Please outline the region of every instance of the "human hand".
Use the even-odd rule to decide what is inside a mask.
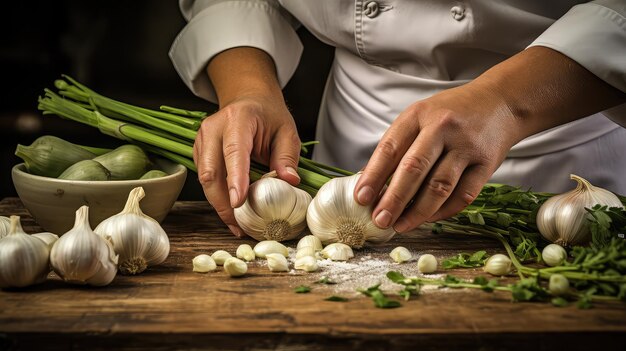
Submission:
[[[300,142],[293,119],[282,99],[275,96],[245,95],[230,102],[216,113],[204,120],[198,132],[194,146],[194,161],[197,166],[199,179],[206,197],[222,220],[236,236],[241,237],[245,235],[236,222],[233,209],[242,205],[245,201],[248,193],[250,161],[251,157],[258,162],[269,165],[270,169],[277,171],[278,177],[296,186],[300,180],[296,172],[300,149]]]

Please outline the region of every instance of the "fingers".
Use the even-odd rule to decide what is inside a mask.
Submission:
[[[245,235],[236,222],[233,209],[230,204],[228,193],[228,186],[226,181],[225,166],[222,152],[221,141],[221,136],[216,133],[212,133],[209,135],[200,128],[194,144],[194,158],[198,171],[198,177],[203,189],[205,195],[207,199],[215,209],[217,213],[222,220],[236,236],[241,237]]]
[[[219,155],[223,155],[227,176],[228,197],[230,201],[230,207],[235,208],[241,206],[245,201],[247,194],[249,183],[250,155],[253,147],[253,141],[256,131],[256,127],[255,119],[249,118],[238,118],[238,116],[228,116],[229,123],[226,123],[223,134],[222,150],[219,150]],[[214,150],[204,150],[205,153],[211,153],[212,158]]]
[[[296,171],[298,163],[300,150],[300,140],[295,128],[295,126],[292,128],[286,127],[279,129],[272,143],[272,148],[270,156],[270,170],[276,170],[280,179],[282,179],[295,186],[300,182],[300,178]]]

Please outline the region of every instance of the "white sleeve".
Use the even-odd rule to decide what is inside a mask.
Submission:
[[[236,47],[254,47],[266,52],[273,58],[276,68],[279,82],[283,88],[297,68],[303,48],[295,29],[298,25],[294,18],[274,0],[180,0],[180,8],[188,23],[176,38],[170,50],[169,55],[178,74],[194,94],[212,102],[217,102],[215,91],[206,72],[207,63],[216,55],[225,50]]]
[[[598,77],[619,90],[626,93],[626,0],[598,0],[572,7],[567,13],[553,24],[529,46],[544,46],[556,50],[574,60]],[[626,115],[611,113],[608,117],[622,126],[626,126]],[[619,110],[624,111],[623,105]]]

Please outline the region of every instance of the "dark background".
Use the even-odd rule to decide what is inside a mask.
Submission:
[[[16,195],[10,176],[10,168],[21,161],[13,154],[17,143],[29,144],[39,136],[50,134],[78,144],[106,147],[113,147],[121,143],[117,140],[101,134],[98,130],[53,116],[43,117],[37,109],[37,97],[63,73],[69,74],[93,89],[107,96],[130,103],[153,108],[163,104],[211,112],[216,111],[217,107],[193,95],[179,78],[167,55],[173,40],[186,23],[179,10],[177,1],[136,0],[132,1],[10,1],[3,5],[3,18],[0,22],[0,66],[2,82],[0,88],[0,198]],[[320,42],[302,27],[298,33],[306,48],[297,71],[284,90],[285,98],[296,120],[302,141],[313,140],[317,114],[325,80],[332,60],[333,50]],[[184,189],[179,199],[188,200],[204,199],[194,172],[190,172]]]

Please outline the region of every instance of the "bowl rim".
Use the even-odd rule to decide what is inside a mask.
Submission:
[[[112,184],[122,185],[139,184],[167,182],[186,175],[187,169],[184,165],[165,159],[161,160],[162,161],[170,163],[175,166],[175,172],[159,178],[140,179],[122,180],[107,180],[103,181],[83,180],[73,180],[61,179],[36,175],[26,172],[25,167],[25,163],[19,163],[12,167],[12,173],[25,178],[33,180],[51,182],[49,183],[66,184],[95,185]]]

